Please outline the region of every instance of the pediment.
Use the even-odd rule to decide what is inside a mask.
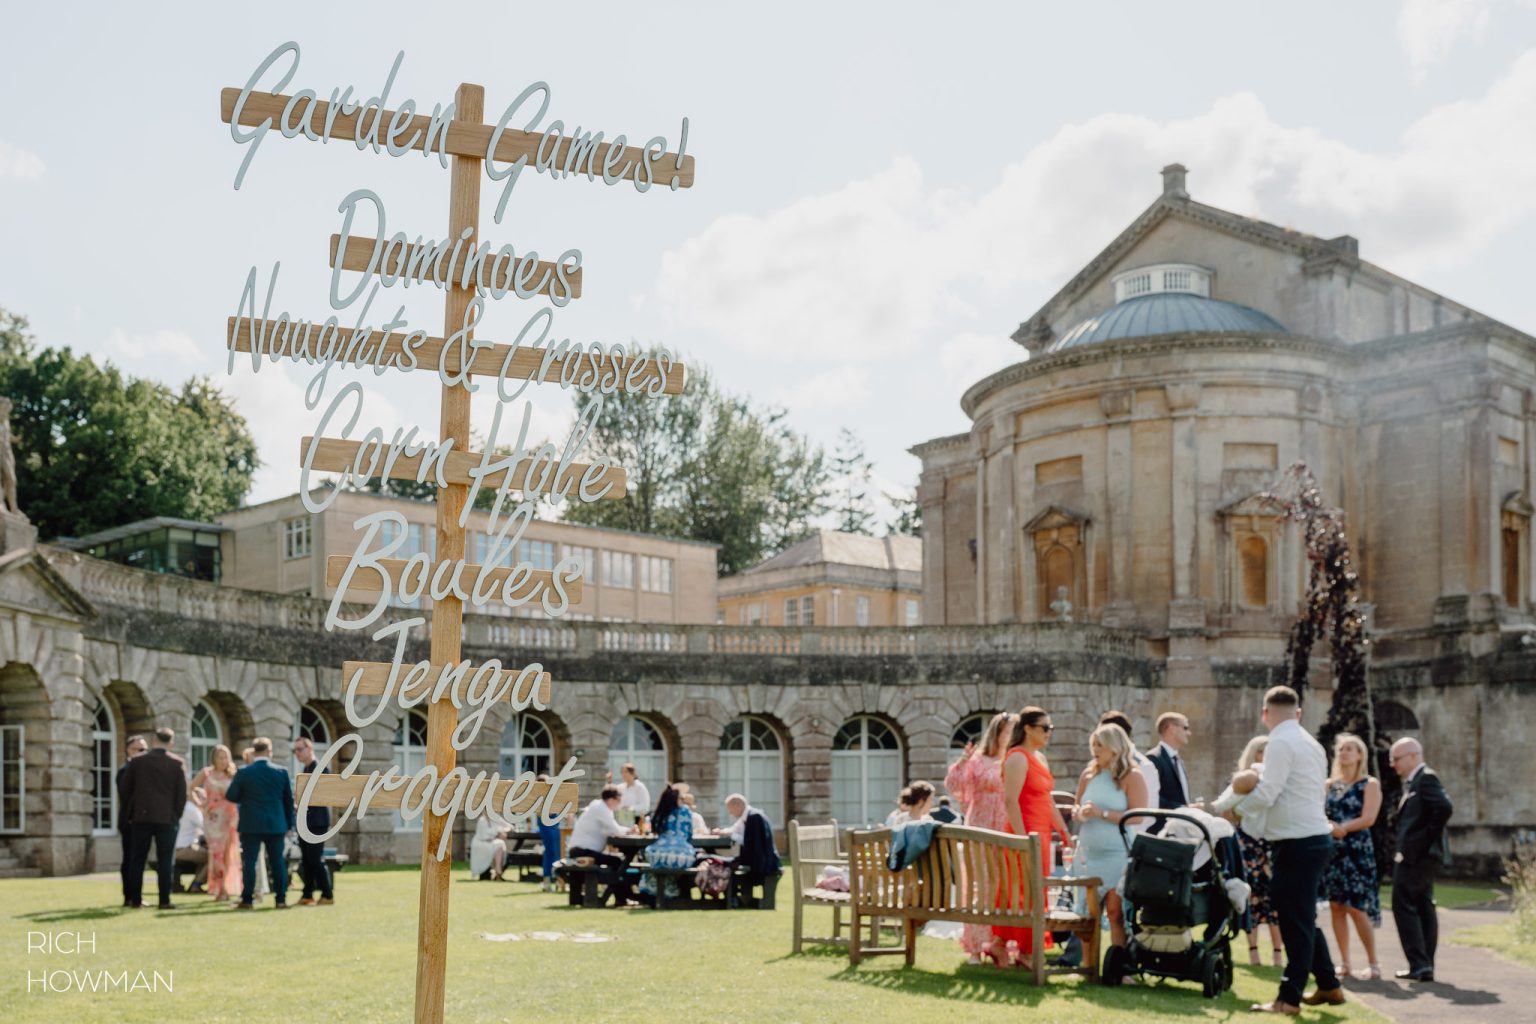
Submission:
[[[1279,506],[1266,498],[1265,492],[1257,492],[1219,509],[1218,515],[1227,517],[1244,516],[1261,516],[1277,518],[1284,514]]]
[[[1027,522],[1023,528],[1026,533],[1033,534],[1044,530],[1057,529],[1070,526],[1082,526],[1090,522],[1089,517],[1072,509],[1056,505],[1050,505]]]
[[[1509,494],[1505,499],[1502,506],[1503,511],[1529,518],[1536,514],[1536,508],[1522,492],[1515,491]]]
[[[94,619],[98,613],[90,600],[53,568],[39,548],[24,548],[0,555],[0,608],[74,621]]]

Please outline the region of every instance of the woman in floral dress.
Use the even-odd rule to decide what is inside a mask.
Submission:
[[[1333,824],[1334,850],[1322,884],[1330,906],[1334,935],[1339,950],[1341,976],[1351,975],[1349,925],[1353,921],[1366,955],[1368,968],[1359,974],[1362,979],[1379,979],[1381,974],[1376,954],[1374,930],[1381,923],[1378,873],[1371,829],[1379,814],[1382,798],[1379,781],[1367,773],[1368,756],[1365,744],[1359,737],[1348,733],[1337,736],[1326,800],[1326,815]]]
[[[968,743],[958,761],[948,769],[945,780],[946,789],[961,803],[964,825],[1002,832],[1008,823],[1003,798],[1001,762],[1005,741],[1012,728],[1012,716],[1005,711],[993,717],[982,736],[979,751],[975,744]],[[970,963],[977,964],[992,946],[993,934],[990,925],[965,924],[959,941]],[[979,891],[989,891],[984,885]]]
[[[238,896],[242,887],[242,880],[238,832],[238,807],[226,798],[226,791],[235,774],[232,756],[228,747],[221,744],[213,748],[210,764],[202,769],[192,783],[193,788],[202,787],[205,798],[204,830],[208,846],[208,868],[207,891],[219,902],[227,901],[232,893]]]

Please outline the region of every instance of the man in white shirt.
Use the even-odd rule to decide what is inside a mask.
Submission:
[[[650,795],[646,786],[639,780],[635,766],[631,763],[626,763],[621,768],[622,783],[619,788],[621,793],[620,808],[628,811],[637,816],[649,814],[652,806]]]
[[[201,789],[191,789],[181,817],[175,844],[175,860],[178,865],[185,864],[195,866],[196,876],[186,892],[197,893],[202,891],[207,875],[207,850],[203,844],[204,830],[204,817],[201,807],[203,797]]]
[[[1266,692],[1261,719],[1270,731],[1262,777],[1255,788],[1236,807],[1240,816],[1247,810],[1264,812],[1245,821],[1262,822],[1260,837],[1272,843],[1271,902],[1278,919],[1287,960],[1276,1001],[1251,1006],[1253,1011],[1297,1016],[1301,1005],[1342,1004],[1346,1000],[1316,916],[1319,883],[1333,853],[1332,825],[1325,813],[1327,758],[1322,746],[1300,726],[1300,698],[1294,689],[1280,685]],[[1317,989],[1309,995],[1302,995],[1309,973],[1316,979]]]

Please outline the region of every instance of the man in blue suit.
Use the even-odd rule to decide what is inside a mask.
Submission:
[[[277,908],[286,909],[287,867],[282,844],[286,833],[295,827],[296,817],[292,783],[288,771],[271,763],[271,740],[260,736],[251,744],[254,758],[251,764],[238,770],[227,791],[227,798],[239,806],[239,829],[243,870],[242,895],[236,909],[251,909],[259,854],[264,846]]]

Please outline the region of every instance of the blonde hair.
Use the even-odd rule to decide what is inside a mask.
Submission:
[[[227,745],[217,744],[211,749],[208,767],[211,772],[220,771],[217,767],[218,753],[222,750],[228,762],[228,774],[233,775],[237,769],[231,750]]]
[[[1237,771],[1245,771],[1251,768],[1258,760],[1260,754],[1266,751],[1269,740],[1268,736],[1261,735],[1251,738],[1245,746],[1238,760]]]
[[[1012,715],[1008,712],[1000,712],[992,718],[982,735],[979,745],[980,752],[984,757],[995,758],[1001,753],[1006,739],[1005,735],[1011,724]]]
[[[1134,768],[1133,747],[1129,737],[1119,725],[1111,723],[1098,726],[1090,735],[1090,751],[1094,741],[1113,752],[1114,757],[1109,768],[1111,778],[1118,787]],[[1099,772],[1100,768],[1096,758],[1091,758],[1087,770],[1087,775],[1091,778]]]
[[[1369,777],[1369,753],[1365,743],[1359,736],[1348,733],[1340,733],[1334,741],[1333,759],[1328,782],[1346,782],[1353,783]],[[1358,767],[1353,778],[1347,779],[1343,776],[1338,754],[1346,746],[1354,747],[1360,755]]]

